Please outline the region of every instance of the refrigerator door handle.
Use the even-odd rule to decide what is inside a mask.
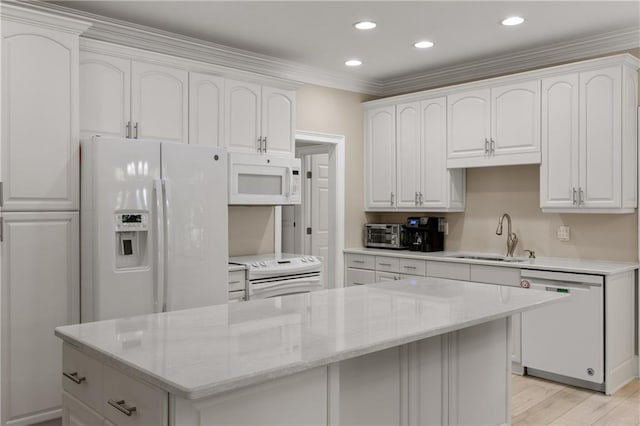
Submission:
[[[168,292],[169,282],[169,270],[168,259],[172,258],[173,253],[172,228],[172,212],[173,202],[171,181],[163,178],[162,180],[164,189],[164,211],[165,223],[164,221],[165,229],[165,251],[166,259],[164,263],[164,272],[163,295],[164,293],[162,312],[167,311],[167,306],[169,302],[169,296]]]
[[[164,205],[163,182],[159,179],[154,179],[154,189],[156,196],[156,224],[157,246],[157,267],[156,282],[155,284],[156,290],[154,312],[158,313],[163,311],[163,307],[165,303],[164,298],[165,264],[165,252],[164,229],[164,220],[165,216],[164,211]]]

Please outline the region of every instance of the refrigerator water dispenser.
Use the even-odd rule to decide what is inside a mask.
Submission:
[[[149,214],[146,212],[117,212],[115,216],[115,235],[116,239],[115,244],[116,254],[115,259],[116,265],[116,269],[125,269],[149,266],[148,261],[147,249],[148,245],[148,218]]]

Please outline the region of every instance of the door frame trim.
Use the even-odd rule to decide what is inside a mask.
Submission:
[[[321,145],[326,145],[329,156],[329,242],[329,256],[332,261],[328,263],[326,282],[328,288],[340,288],[344,286],[344,279],[343,275],[344,261],[343,257],[345,230],[345,136],[341,135],[302,130],[295,130],[295,141],[311,142]],[[276,206],[274,210],[274,252],[281,253],[282,248],[282,211],[280,206]]]

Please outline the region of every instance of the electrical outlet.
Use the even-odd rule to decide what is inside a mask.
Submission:
[[[570,241],[570,227],[568,226],[559,226],[557,229],[557,236],[558,240],[563,241]]]

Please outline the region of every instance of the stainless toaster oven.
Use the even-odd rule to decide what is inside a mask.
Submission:
[[[364,245],[367,247],[381,248],[400,249],[406,248],[405,239],[405,229],[403,224],[365,224],[365,238]]]

